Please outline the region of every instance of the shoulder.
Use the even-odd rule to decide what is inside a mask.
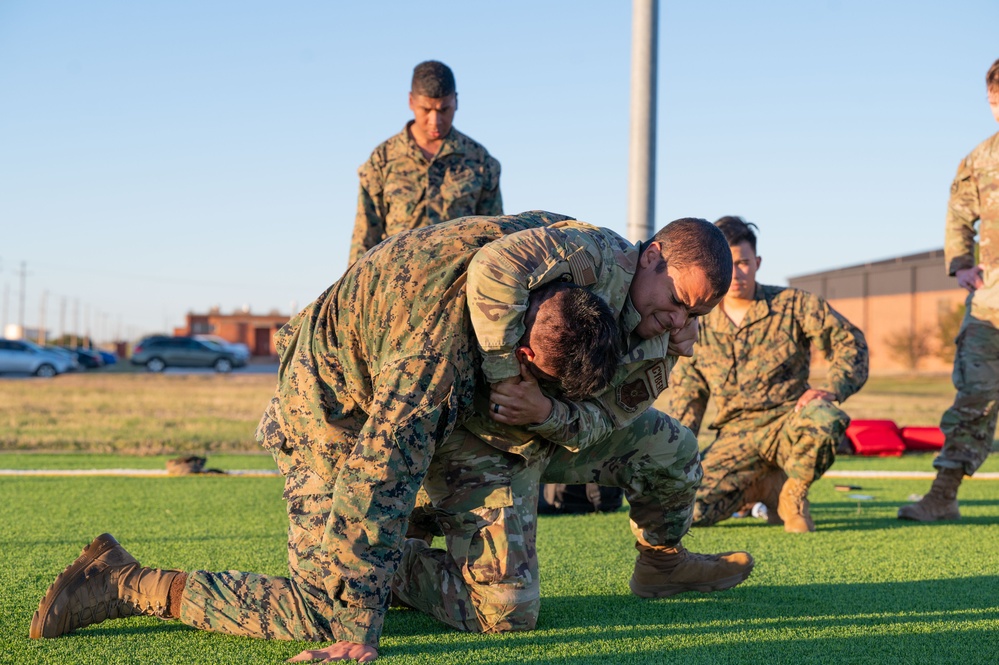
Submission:
[[[499,166],[498,160],[491,156],[485,146],[471,138],[467,135],[452,127],[452,135],[456,148],[468,158],[481,162],[485,164]]]
[[[368,160],[362,167],[373,166],[382,166],[408,153],[408,145],[409,139],[406,126],[402,131],[390,137],[378,145],[372,152]]]
[[[972,150],[962,162],[959,170],[963,170],[976,171],[986,169],[995,170],[999,165],[999,131],[982,142]]]

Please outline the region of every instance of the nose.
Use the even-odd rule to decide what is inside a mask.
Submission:
[[[674,330],[679,330],[685,326],[689,317],[686,310],[680,310],[673,312],[670,316],[671,322]]]

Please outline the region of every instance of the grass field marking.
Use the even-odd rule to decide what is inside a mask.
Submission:
[[[114,476],[137,477],[166,477],[171,475],[165,470],[161,469],[87,469],[65,470],[25,469],[0,469],[0,476]],[[188,475],[211,476],[217,475],[224,476],[259,477],[280,475],[277,470],[229,470],[221,474],[205,473]],[[174,477],[184,477],[179,475]]]
[[[930,479],[936,477],[936,472],[926,471],[900,471],[852,470],[829,470],[822,477],[835,478],[866,478],[889,479]],[[988,480],[999,480],[999,472],[983,472],[965,478],[965,479]]]

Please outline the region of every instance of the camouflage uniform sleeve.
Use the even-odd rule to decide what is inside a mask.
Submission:
[[[495,383],[503,379],[520,375],[520,367],[514,351],[525,331],[523,318],[528,305],[530,291],[554,280],[571,281],[582,286],[592,286],[605,258],[591,234],[600,232],[596,229],[544,227],[520,231],[488,244],[476,253],[469,265],[467,288],[469,313],[479,347],[483,354],[482,368],[488,382]]]
[[[861,331],[819,297],[800,290],[796,310],[796,317],[804,332],[830,363],[825,381],[826,389],[836,395],[837,401],[842,402],[861,388],[867,380],[869,359],[868,348],[865,337]]]
[[[359,168],[358,173],[360,183],[357,208],[348,264],[352,264],[371,248],[378,244],[386,235],[385,219],[386,213],[383,197],[382,175],[374,153],[369,160]]]
[[[342,607],[331,627],[335,640],[377,645],[390,597],[391,580],[398,566],[408,518],[437,444],[453,430],[460,406],[453,390],[455,371],[451,364],[432,354],[425,357],[410,357],[386,365],[379,374],[368,419],[336,479],[333,502],[324,538],[331,568],[326,591]]]
[[[500,190],[500,175],[501,169],[498,161],[487,154],[485,171],[486,175],[484,189],[476,205],[475,215],[494,216],[502,215],[502,198]]]
[[[676,419],[682,424],[690,429],[697,435],[701,426],[710,396],[710,387],[706,380],[697,367],[695,358],[680,358],[675,365],[670,376],[670,386],[665,396],[661,410]]]
[[[579,401],[562,400],[551,398],[553,406],[552,413],[545,422],[528,428],[549,440],[576,453],[603,440],[608,434],[627,426],[652,405],[666,384],[670,369],[676,361],[676,357],[668,356],[653,363],[641,363],[631,371],[623,369],[620,376],[616,376],[610,387],[594,397]]]
[[[970,268],[975,265],[975,222],[980,218],[978,185],[973,175],[971,156],[962,161],[952,184],[945,226],[945,261],[949,275],[954,276],[958,270]]]

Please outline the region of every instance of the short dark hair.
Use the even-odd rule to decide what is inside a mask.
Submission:
[[[725,237],[719,229],[705,219],[697,218],[682,218],[669,223],[656,233],[652,240],[662,245],[662,256],[667,264],[679,269],[697,266],[703,270],[708,280],[715,298],[723,296],[729,289],[731,282],[733,267],[731,250]]]
[[[424,96],[435,99],[441,99],[455,93],[456,89],[454,76],[451,69],[446,65],[438,61],[430,60],[419,63],[414,69],[411,86],[412,94]]]
[[[759,230],[755,224],[747,221],[739,216],[725,216],[720,218],[715,222],[715,226],[719,228],[727,239],[729,246],[736,246],[743,242],[748,242],[755,255],[757,250],[757,239],[755,231]]]
[[[986,77],[987,89],[991,92],[999,92],[999,59],[997,59],[988,70]]]
[[[544,354],[564,395],[570,399],[581,399],[602,391],[612,380],[621,358],[621,338],[616,318],[607,303],[594,293],[578,285],[557,281],[531,292],[527,325],[534,328],[531,347]],[[536,315],[542,304],[545,308],[545,315],[539,322]]]

